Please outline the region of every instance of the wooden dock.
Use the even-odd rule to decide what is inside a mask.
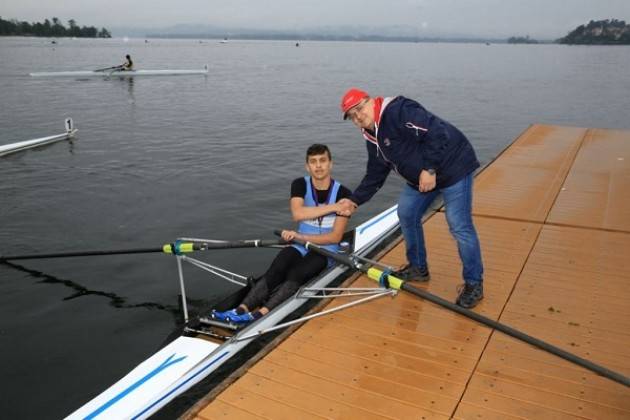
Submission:
[[[394,298],[385,298],[307,322],[208,403],[194,407],[186,416],[198,419],[306,419],[314,418],[372,419],[630,419],[630,390],[626,387],[413,296],[401,292]],[[533,125],[475,178],[474,218],[481,242],[485,268],[485,298],[475,311],[627,376],[630,370],[630,131]],[[443,213],[438,212],[424,223],[432,279],[425,289],[454,302],[461,279],[461,265]],[[404,244],[399,243],[381,257],[383,262],[394,265],[405,263]],[[373,282],[359,275],[352,286],[369,288]]]

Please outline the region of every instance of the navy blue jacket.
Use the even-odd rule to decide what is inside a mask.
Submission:
[[[390,171],[394,170],[411,186],[418,189],[419,175],[423,169],[436,169],[436,189],[444,188],[454,184],[480,166],[472,146],[464,134],[451,124],[428,111],[417,102],[399,95],[388,103],[386,98],[382,106],[380,122],[375,133],[363,131],[368,152],[368,160],[366,174],[350,199],[359,205],[369,200],[383,185]]]

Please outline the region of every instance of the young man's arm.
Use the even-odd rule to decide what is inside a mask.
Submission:
[[[325,245],[338,243],[342,240],[348,221],[348,217],[336,217],[335,221],[333,225],[333,230],[329,233],[318,235],[311,235],[303,234],[293,231],[282,231],[282,238],[289,241],[295,238],[304,241],[310,242],[319,245]]]
[[[301,197],[292,197],[290,201],[290,206],[293,220],[296,221],[308,220],[324,216],[332,213],[336,213],[341,210],[341,206],[337,203],[324,205],[320,205],[313,207],[303,205],[305,200]]]

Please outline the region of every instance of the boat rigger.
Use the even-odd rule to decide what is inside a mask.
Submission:
[[[67,118],[65,121],[66,132],[64,133],[46,137],[23,141],[0,146],[0,156],[2,156],[32,148],[41,146],[65,139],[72,138],[78,130],[74,127],[72,118]]]
[[[125,77],[148,76],[164,76],[187,75],[208,75],[208,67],[205,65],[203,69],[182,69],[146,70],[125,70],[118,68],[107,70],[64,71],[54,72],[37,72],[29,73],[30,76],[35,77],[101,77],[105,78],[114,77]]]

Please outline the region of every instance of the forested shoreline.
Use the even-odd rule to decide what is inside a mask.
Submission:
[[[66,37],[89,38],[111,38],[111,33],[104,27],[100,29],[93,26],[79,26],[74,19],[68,20],[68,27],[64,26],[58,18],[45,19],[44,22],[35,22],[31,23],[14,19],[6,20],[0,17],[0,36],[25,36],[48,37]]]

